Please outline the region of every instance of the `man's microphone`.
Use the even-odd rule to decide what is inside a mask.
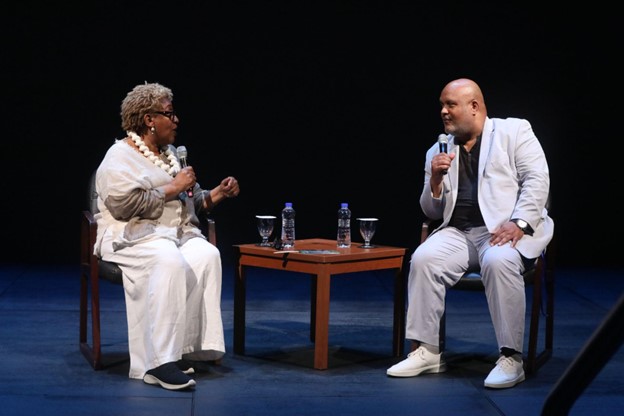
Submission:
[[[438,137],[438,141],[440,153],[448,153],[448,136],[445,134],[440,134]],[[445,175],[447,174],[447,170],[444,170],[443,173]]]
[[[188,166],[187,161],[188,152],[185,146],[178,146],[177,149],[177,155],[181,165],[183,169],[184,168]],[[193,197],[193,187],[190,187],[187,191],[188,198],[189,197]]]

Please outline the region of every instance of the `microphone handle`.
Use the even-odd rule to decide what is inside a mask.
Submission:
[[[180,159],[180,163],[183,169],[184,168],[188,166],[187,164],[186,157],[181,157]],[[185,192],[187,192],[187,196],[191,198],[193,197],[193,187],[191,187]]]
[[[447,147],[447,143],[443,143],[441,142],[439,143],[440,153],[447,153],[448,148]],[[447,170],[444,170],[443,173],[443,175],[446,175],[448,173]]]

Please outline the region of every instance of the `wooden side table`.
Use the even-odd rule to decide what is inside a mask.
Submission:
[[[318,239],[296,240],[294,252],[280,252],[271,247],[261,247],[254,244],[235,245],[236,263],[234,293],[234,353],[243,355],[245,351],[246,266],[289,271],[310,274],[312,278],[311,303],[311,339],[314,343],[314,368],[321,370],[328,369],[328,338],[330,291],[331,275],[366,271],[395,269],[393,335],[393,356],[398,357],[403,356],[405,329],[405,312],[406,280],[403,270],[406,248],[378,246],[372,249],[362,249],[358,243],[353,243],[350,248],[336,249],[336,240]]]

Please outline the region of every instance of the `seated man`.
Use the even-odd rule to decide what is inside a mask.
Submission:
[[[524,338],[526,301],[523,272],[533,265],[553,236],[554,224],[545,207],[549,192],[549,171],[544,152],[528,121],[515,118],[488,118],[483,95],[478,85],[470,79],[457,79],[447,84],[440,95],[441,115],[445,131],[448,135],[448,153],[436,143],[428,150],[424,167],[425,177],[420,203],[425,215],[433,220],[442,219],[442,224],[412,254],[408,282],[408,301],[406,338],[412,341],[412,351],[405,359],[387,370],[387,375],[395,377],[412,377],[422,374],[443,372],[446,368],[439,346],[440,321],[444,312],[446,291],[471,269],[480,269],[500,354],[495,367],[485,379],[484,386],[490,388],[509,388],[525,380],[522,358]]]

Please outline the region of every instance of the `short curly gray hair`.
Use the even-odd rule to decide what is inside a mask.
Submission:
[[[146,83],[135,86],[127,95],[123,100],[121,106],[121,126],[124,131],[132,131],[140,135],[146,131],[147,126],[145,126],[143,119],[146,114],[156,111],[162,111],[162,101],[166,100],[173,101],[173,93],[169,88],[157,83]]]

